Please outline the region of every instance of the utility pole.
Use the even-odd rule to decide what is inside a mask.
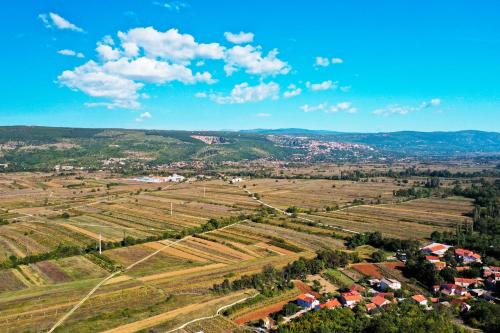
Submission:
[[[102,241],[102,237],[100,233],[99,235],[99,254],[102,254],[102,247],[101,243]]]
[[[173,215],[173,204],[171,201],[170,206],[170,215]]]
[[[205,197],[206,191],[206,187],[204,187],[203,190],[203,197]]]

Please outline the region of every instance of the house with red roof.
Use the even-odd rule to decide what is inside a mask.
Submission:
[[[391,303],[390,301],[383,296],[379,295],[376,295],[371,299],[371,303],[375,304],[378,308],[382,307]]]
[[[442,257],[451,246],[449,245],[438,243],[432,243],[420,249],[424,253],[425,253],[429,255],[433,255],[438,257]]]
[[[343,305],[348,307],[352,307],[362,300],[362,296],[358,292],[354,291],[350,292],[347,292],[341,293],[341,297],[340,300]]]
[[[447,283],[449,284],[445,284],[441,285],[441,293],[446,294],[452,296],[454,295],[463,296],[467,294],[467,290],[463,287],[459,286],[455,284]]]
[[[419,294],[411,297],[413,301],[420,305],[427,306],[428,301],[427,300],[423,295]]]
[[[342,306],[340,302],[336,299],[335,298],[330,300],[329,300],[322,304],[317,305],[315,309],[318,310],[326,308],[327,309],[334,309]]]
[[[368,312],[370,312],[378,307],[373,303],[369,303],[365,305],[366,308]]]
[[[425,257],[427,261],[430,261],[428,262],[433,263],[440,262],[440,258],[437,256],[429,255]]]
[[[304,294],[299,295],[296,301],[297,305],[307,309],[316,307],[320,303],[316,298],[316,297],[308,293]]]
[[[459,286],[467,288],[472,285],[480,284],[482,282],[480,279],[476,278],[454,278],[454,283]]]
[[[472,251],[466,249],[460,248],[458,248],[454,250],[455,255],[458,261],[465,263],[469,263],[476,262],[481,263],[481,256],[478,254]]]

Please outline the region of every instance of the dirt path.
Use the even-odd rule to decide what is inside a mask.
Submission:
[[[102,333],[131,333],[146,329],[181,315],[202,309],[235,296],[234,293],[233,295],[229,295],[202,303],[193,304],[167,312],[138,321],[120,326],[110,330],[105,331]],[[186,323],[168,332],[173,332],[179,329],[181,329],[196,321],[212,318],[218,315],[222,310],[239,302],[243,301],[249,297],[245,298],[219,308],[214,316],[199,318]],[[243,291],[238,294],[244,295]]]
[[[268,204],[259,199],[256,198],[252,195],[255,194],[251,192],[244,188],[240,186],[237,187],[241,189],[244,191],[249,195],[256,201],[265,206],[273,209],[285,215],[290,216],[293,214],[287,212],[283,210]],[[306,222],[310,222],[323,226],[327,226],[323,224],[311,219],[303,217],[304,216],[297,216],[297,218]],[[355,234],[361,234],[358,232],[353,230],[337,227],[331,226],[332,228],[341,230],[342,231]],[[338,209],[341,210],[343,209]]]
[[[187,239],[191,238],[191,236],[188,236],[173,242],[168,243],[154,252],[135,262],[131,264],[127,267],[122,270],[114,272],[99,282],[90,292],[57,322],[54,325],[47,333],[51,333],[65,321],[87,300],[105,283],[110,280],[114,277],[131,269],[137,265],[145,261],[167,248]],[[209,233],[218,230],[222,230],[240,223],[248,221],[249,220],[242,220],[224,227],[210,231],[204,233]]]

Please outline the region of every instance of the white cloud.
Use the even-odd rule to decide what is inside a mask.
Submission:
[[[84,58],[84,54],[80,52],[76,52],[72,50],[68,49],[62,49],[58,51],[57,52],[57,53],[63,55],[67,56],[71,56],[79,58]]]
[[[203,92],[197,92],[196,94],[195,92],[195,97],[198,98],[206,98],[208,97],[207,93]]]
[[[125,33],[123,32],[117,32],[123,46],[130,50],[135,49],[137,54],[141,48],[144,52],[145,56],[152,58],[158,58],[178,63],[186,64],[195,58],[216,59],[222,59],[224,55],[224,47],[217,43],[204,44],[196,42],[193,36],[188,34],[180,34],[177,29],[171,29],[164,32],[158,31],[151,26],[146,28],[134,28]]]
[[[135,120],[137,122],[141,122],[147,119],[153,118],[152,117],[152,116],[150,112],[144,112],[140,114]]]
[[[293,84],[291,84],[288,86],[288,90],[284,92],[283,96],[286,98],[288,98],[300,95],[302,91],[302,89],[297,87]]]
[[[376,109],[372,113],[374,114],[383,116],[387,116],[397,114],[402,115],[406,115],[410,113],[421,111],[428,108],[440,106],[442,101],[438,98],[434,98],[429,101],[424,101],[418,106],[403,106],[395,104],[386,106],[387,107]]]
[[[155,5],[158,5],[165,8],[169,10],[178,12],[183,9],[189,7],[189,4],[185,3],[187,2],[177,1],[168,1],[166,2],[154,2]]]
[[[326,102],[315,105],[310,105],[306,104],[301,106],[300,109],[306,113],[318,111],[323,111],[327,113],[335,113],[341,111],[345,111],[349,113],[356,113],[357,109],[353,107],[351,107],[352,103],[350,102],[341,102],[336,104],[330,105]]]
[[[256,116],[262,118],[266,118],[271,116],[271,114],[267,113],[257,113]]]
[[[278,52],[276,49],[272,50],[265,56],[263,56],[260,46],[255,47],[250,45],[242,46],[236,45],[226,51],[225,58],[226,64],[223,68],[228,76],[240,69],[244,69],[249,74],[255,74],[265,76],[274,76],[280,74],[287,74],[290,70],[290,66],[285,62],[277,58]]]
[[[318,111],[325,110],[327,106],[327,103],[322,103],[320,104],[311,106],[307,104],[301,106],[300,109],[306,113]]]
[[[99,56],[104,60],[115,60],[119,58],[120,58],[120,51],[106,44],[98,44],[96,50]]]
[[[105,106],[109,108],[136,108],[140,105],[138,101],[140,97],[138,91],[143,87],[143,83],[137,83],[131,80],[115,75],[104,72],[98,64],[93,61],[88,61],[87,63],[72,70],[67,70],[57,77],[59,83],[68,87],[73,90],[79,90],[90,96],[106,99],[110,101],[95,103],[88,103],[87,106]]]
[[[70,30],[79,32],[83,32],[85,31],[81,28],[70,22],[56,13],[51,12],[47,14],[39,14],[38,16],[40,20],[44,23],[45,27],[50,28],[55,28],[63,30]]]
[[[321,57],[319,56],[315,58],[315,65],[318,66],[325,67],[329,66],[330,63],[328,58],[324,57]]]
[[[321,91],[325,90],[336,89],[338,85],[330,80],[328,80],[320,83],[316,83],[306,82],[306,87],[313,91]]]
[[[278,98],[279,90],[279,85],[273,82],[267,83],[261,83],[255,86],[250,86],[245,82],[234,86],[229,96],[224,96],[216,94],[210,94],[209,98],[215,102],[221,104],[239,104],[251,102],[255,102],[262,101],[269,98],[275,99]]]
[[[331,58],[331,61],[329,58],[325,57],[317,56],[315,59],[315,66],[318,67],[327,67],[331,65],[344,63],[342,62],[344,61],[340,58]]]
[[[173,64],[144,57],[142,57],[132,60],[126,58],[122,58],[116,61],[111,61],[106,63],[102,66],[105,71],[111,74],[118,75],[128,79],[142,81],[150,83],[162,83],[174,81],[178,81],[187,84],[192,84],[199,82],[213,83],[215,82],[209,72],[197,73],[193,75],[192,70],[189,68],[179,64]]]
[[[226,39],[227,40],[232,43],[236,44],[249,43],[253,42],[254,36],[254,34],[250,32],[244,32],[242,31],[238,33],[225,32],[224,35]]]

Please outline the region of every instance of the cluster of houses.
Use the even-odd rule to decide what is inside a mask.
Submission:
[[[360,303],[364,303],[368,313],[393,303],[404,300],[404,298],[395,298],[393,291],[401,289],[401,284],[398,280],[383,277],[382,279],[371,279],[369,282],[372,288],[368,289],[358,284],[352,285],[347,291],[340,293],[339,298],[333,298],[321,303],[319,299],[319,294],[313,293],[306,293],[299,296],[295,303],[306,310],[333,309],[343,307],[353,308]],[[428,306],[428,299],[424,296],[419,294],[411,296],[411,301],[426,307]]]
[[[468,310],[469,306],[464,302],[471,297],[483,298],[489,300],[493,300],[492,293],[486,289],[494,289],[496,284],[500,279],[500,267],[488,266],[482,266],[483,276],[474,278],[456,277],[453,282],[439,285],[433,286],[433,291],[436,295],[451,296],[455,298],[452,303],[460,304],[462,310]],[[452,246],[438,243],[432,243],[420,249],[426,254],[426,260],[434,265],[437,271],[445,268],[447,264],[443,258],[445,254]],[[471,269],[471,264],[482,264],[481,255],[468,249],[460,248],[456,248],[452,251],[459,266],[453,268],[458,272]]]

